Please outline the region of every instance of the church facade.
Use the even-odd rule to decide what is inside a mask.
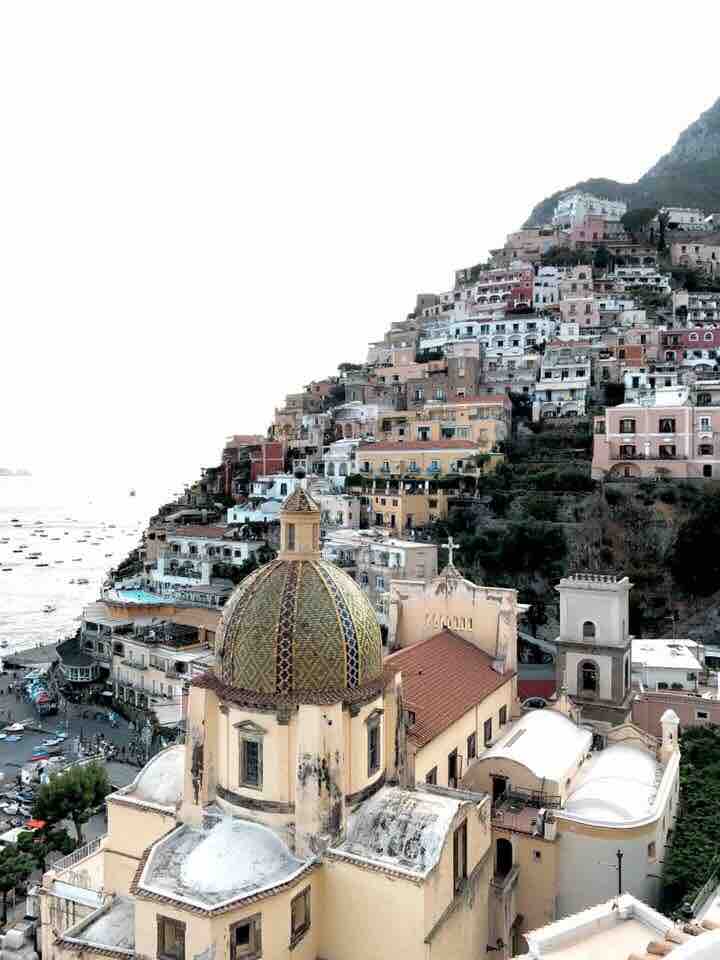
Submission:
[[[185,745],[171,747],[151,760],[132,784],[108,797],[108,833],[101,841],[45,874],[41,892],[43,957],[142,957],[163,960],[228,960],[408,957],[483,958],[488,944],[488,898],[493,865],[488,794],[411,782],[407,761],[407,718],[401,674],[383,668],[380,630],[371,606],[352,579],[319,556],[319,508],[301,487],[283,504],[280,556],[241,583],[226,606],[218,632],[215,669],[192,684],[189,694]]]

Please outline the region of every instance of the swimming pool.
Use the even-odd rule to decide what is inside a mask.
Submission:
[[[133,590],[117,590],[118,598],[122,601],[141,604],[166,604],[168,600],[162,597],[140,589]]]

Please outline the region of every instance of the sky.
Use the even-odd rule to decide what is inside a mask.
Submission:
[[[720,95],[714,58],[698,56],[699,22],[706,36],[716,35],[720,15],[710,3],[687,0],[681,17],[670,4],[565,2],[500,4],[420,0],[244,3],[126,0],[122,3],[39,0],[0,4],[0,466],[27,467],[38,473],[120,478],[139,487],[148,476],[178,487],[218,460],[226,434],[264,432],[285,395],[349,362],[363,361],[367,345],[413,308],[416,292],[448,289],[455,269],[480,261],[526,219],[535,202],[589,175],[633,181],[671,147],[677,135]]]

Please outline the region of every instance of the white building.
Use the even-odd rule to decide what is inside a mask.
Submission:
[[[338,528],[359,529],[360,525],[361,507],[359,497],[336,493],[328,493],[324,494],[314,495],[319,504],[321,512],[321,524],[323,529]]]
[[[150,578],[156,586],[200,584],[209,585],[213,578],[213,566],[218,564],[242,566],[264,546],[265,540],[251,540],[243,537],[239,531],[231,531],[226,527],[205,527],[201,526],[166,530],[166,542],[159,553],[156,568],[150,571]]]
[[[323,457],[324,475],[333,487],[340,490],[344,489],[347,476],[357,473],[356,454],[360,439],[345,439],[336,441],[323,448]]]
[[[533,302],[536,309],[556,305],[560,299],[560,284],[564,274],[561,268],[555,267],[540,267],[535,278],[533,290]]]
[[[661,207],[659,214],[667,214],[669,218],[667,224],[668,229],[681,230],[693,232],[713,229],[712,219],[705,216],[705,212],[697,208],[671,207]],[[659,221],[657,215],[653,222],[657,228]]]
[[[671,279],[670,275],[659,272],[655,267],[639,267],[617,267],[611,277],[614,280],[623,282],[625,288],[636,286],[657,290],[662,293],[670,293]]]
[[[533,421],[538,421],[545,418],[585,416],[587,404],[587,396],[591,381],[591,358],[587,344],[581,343],[553,344],[547,348],[543,357],[539,380],[536,387],[533,405]]]
[[[649,395],[658,387],[675,388],[679,387],[677,370],[671,369],[664,369],[661,373],[656,370],[652,373],[649,367],[624,367],[623,380],[625,388],[625,403],[637,402]]]
[[[262,476],[252,483],[252,487],[251,496],[282,501],[293,492],[301,484],[301,480],[292,474],[271,474],[273,475]]]
[[[633,639],[632,648],[632,665],[634,681],[645,690],[682,690],[697,691],[699,679],[704,666],[697,655],[702,656],[700,646],[695,641],[667,639]]]
[[[627,211],[627,204],[621,201],[613,201],[578,191],[574,191],[559,197],[552,219],[552,225],[564,229],[570,229],[581,224],[588,215],[602,216],[609,221],[619,221]]]

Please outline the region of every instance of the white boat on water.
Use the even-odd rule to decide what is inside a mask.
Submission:
[[[43,612],[48,614],[51,613],[55,612],[57,609],[56,605],[48,604],[43,607]]]

